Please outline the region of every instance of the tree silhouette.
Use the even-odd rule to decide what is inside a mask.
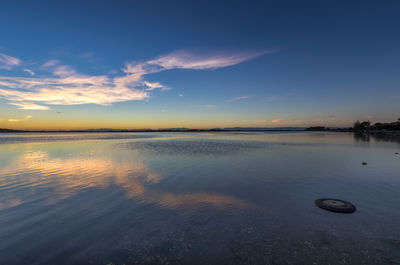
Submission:
[[[372,125],[370,121],[365,121],[361,122],[357,120],[354,124],[352,128],[356,131],[365,131],[386,130],[391,131],[396,130],[400,130],[400,118],[398,118],[397,121],[389,123],[384,123],[378,122]]]

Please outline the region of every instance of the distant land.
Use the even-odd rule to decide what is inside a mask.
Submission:
[[[43,133],[72,132],[80,132],[84,133],[97,132],[215,132],[222,131],[220,132],[229,131],[322,131],[345,132],[350,132],[372,134],[393,134],[400,135],[400,117],[397,121],[386,123],[377,122],[373,124],[369,121],[356,121],[352,127],[327,127],[323,126],[301,127],[275,127],[271,128],[263,127],[234,127],[220,128],[204,129],[180,128],[170,128],[150,129],[146,128],[142,129],[118,129],[104,128],[94,129],[72,130],[17,130],[4,128],[0,128],[0,133]]]
[[[378,123],[372,124],[368,121],[362,122],[358,121],[354,123],[354,127],[326,127],[322,126],[302,127],[276,127],[272,128],[260,127],[237,127],[219,128],[203,129],[181,128],[171,128],[149,129],[146,128],[142,129],[118,129],[104,128],[94,129],[72,130],[19,130],[0,128],[0,134],[3,133],[97,133],[101,132],[106,133],[130,133],[151,132],[155,133],[160,132],[269,132],[298,132],[302,131],[317,132],[353,132],[357,134],[368,135],[376,135],[396,137],[400,137],[400,118],[397,121],[389,123]]]
[[[105,128],[95,129],[73,130],[16,130],[10,129],[0,128],[0,133],[49,133],[72,132],[80,132],[84,133],[99,132],[213,132],[240,131],[351,131],[352,128],[346,128],[324,127],[277,127],[271,128],[259,127],[231,127],[227,128],[222,128],[202,129],[180,128],[171,128],[149,129],[117,129]]]
[[[219,128],[203,129],[181,128],[171,128],[149,129],[116,129],[106,128],[94,129],[72,130],[16,130],[12,129],[0,128],[0,133],[21,133],[32,132],[30,133],[39,132],[50,132],[48,133],[55,132],[199,132],[222,131],[303,131],[307,129],[303,127],[282,127],[272,128],[250,127],[233,127],[231,128]]]
[[[19,130],[0,128],[0,133],[49,133],[72,132],[80,132],[84,133],[99,132],[210,132],[243,131],[293,131],[323,131],[346,132],[351,132],[373,134],[399,134],[400,128],[400,117],[398,120],[390,123],[382,123],[378,122],[372,125],[370,121],[356,121],[353,127],[348,127],[344,128],[336,127],[314,126],[310,127],[276,127],[272,128],[260,127],[234,127],[222,128],[202,129],[180,128],[141,129],[118,129],[104,128],[96,129],[74,130]]]

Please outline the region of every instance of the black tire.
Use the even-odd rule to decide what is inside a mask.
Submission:
[[[320,208],[329,211],[340,213],[351,213],[355,212],[356,208],[352,203],[345,201],[337,199],[327,198],[322,198],[324,199],[319,199],[315,200],[315,204]]]

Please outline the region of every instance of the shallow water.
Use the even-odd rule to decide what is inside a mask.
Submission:
[[[400,264],[400,154],[400,141],[393,139],[360,137],[345,133],[156,133],[24,134],[0,134],[0,264],[251,264]],[[358,206],[355,214],[340,214],[325,211],[314,206],[314,199],[329,197],[347,200]]]

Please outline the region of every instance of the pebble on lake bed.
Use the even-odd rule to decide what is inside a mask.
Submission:
[[[367,165],[367,162],[362,162],[362,165]]]

